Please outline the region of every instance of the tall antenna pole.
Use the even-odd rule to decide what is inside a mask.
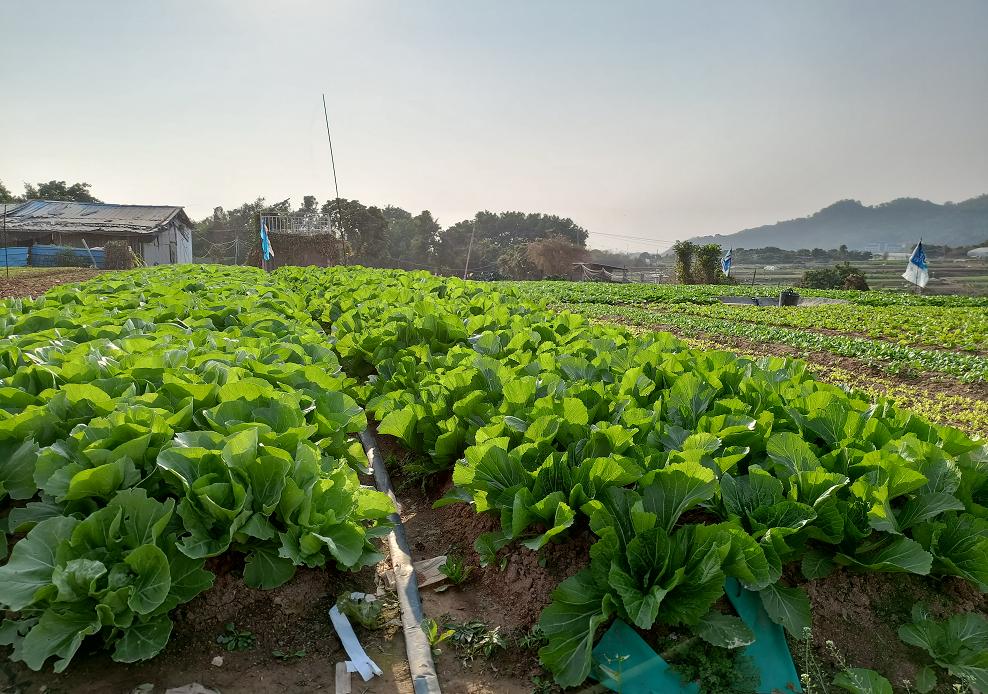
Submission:
[[[340,198],[331,136],[328,118],[328,110],[326,104],[325,94],[323,93],[322,98],[327,135],[329,146],[336,198],[336,205],[338,217],[340,221],[340,229],[342,244],[342,256],[343,264],[347,266],[346,239],[345,226],[343,222],[343,215],[340,203]]]
[[[470,259],[474,237],[475,228],[473,225],[471,228],[471,234],[468,246],[468,248],[463,276],[463,279],[466,280],[467,278]]]

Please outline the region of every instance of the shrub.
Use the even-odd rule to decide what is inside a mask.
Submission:
[[[818,289],[843,289],[867,291],[869,288],[864,273],[858,268],[845,263],[836,265],[832,268],[827,268],[805,271],[799,286],[803,288]]]
[[[107,242],[104,246],[105,258],[105,268],[113,270],[124,270],[134,268],[134,255],[130,248],[129,243],[124,240],[115,240]]]

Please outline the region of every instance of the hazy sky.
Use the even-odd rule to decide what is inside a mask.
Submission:
[[[323,199],[333,196],[320,93],[327,93],[342,195],[373,204],[431,210],[445,226],[483,209],[540,211],[569,216],[590,230],[594,247],[653,249],[694,234],[721,233],[807,214],[838,199],[852,197],[869,204],[903,196],[956,201],[988,191],[988,1],[873,1],[615,2],[469,0],[429,1],[77,1],[7,0],[0,5],[0,180],[19,193],[25,180],[88,180],[97,196],[109,202],[183,205],[196,218],[262,195],[272,202],[311,193]]]

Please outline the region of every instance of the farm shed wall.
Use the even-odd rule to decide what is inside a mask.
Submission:
[[[141,248],[141,254],[147,266],[192,262],[192,238],[191,231],[183,225],[173,223],[153,235],[153,238],[144,239]]]

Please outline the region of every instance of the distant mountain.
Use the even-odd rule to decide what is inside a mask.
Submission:
[[[880,251],[911,248],[919,238],[930,244],[960,246],[977,244],[988,240],[988,194],[961,202],[939,204],[915,198],[902,198],[873,206],[866,206],[855,200],[841,200],[810,216],[743,230],[732,234],[697,237],[689,239],[697,243],[717,243],[727,248],[758,248],[772,246],[788,250],[820,248],[830,249],[845,245],[850,249]]]

